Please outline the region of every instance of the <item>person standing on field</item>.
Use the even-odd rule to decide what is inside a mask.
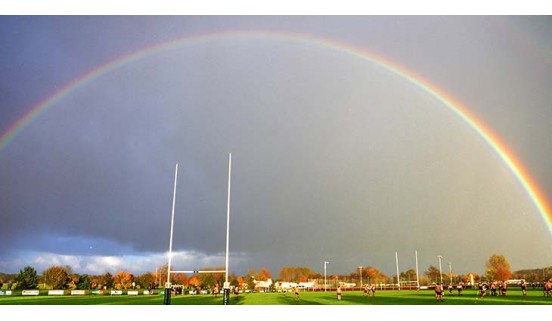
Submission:
[[[507,288],[508,284],[507,281],[503,281],[502,283],[501,292],[500,291],[501,296],[507,296]]]
[[[547,282],[543,284],[543,292],[545,297],[550,297],[552,289],[552,278],[547,281]]]
[[[376,285],[374,284],[372,284],[370,288],[371,292],[372,292],[372,296],[375,296],[376,289]]]
[[[437,283],[435,287],[435,292],[436,300],[439,301],[443,302],[443,297],[442,299],[443,293],[443,285],[442,287],[441,283]]]
[[[337,289],[337,297],[338,301],[341,301],[342,297],[342,290],[340,285]]]
[[[491,292],[491,296],[496,296],[497,294],[497,288],[501,289],[502,284],[501,283],[497,283],[497,281],[492,280],[490,286]]]
[[[294,292],[295,290],[295,300],[299,300],[299,288],[300,287],[296,286]]]
[[[525,282],[525,281],[522,280],[521,283],[521,288],[523,297],[524,296],[526,296],[527,286]]]
[[[488,286],[485,282],[481,283],[479,285],[480,294],[481,298],[485,297]]]
[[[461,280],[457,286],[458,296],[462,296],[462,293],[464,284]]]

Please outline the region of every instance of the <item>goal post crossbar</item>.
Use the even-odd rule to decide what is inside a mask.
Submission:
[[[227,271],[225,270],[196,270],[178,271],[172,271],[172,270],[168,273],[182,273],[193,274],[212,273],[224,273]]]

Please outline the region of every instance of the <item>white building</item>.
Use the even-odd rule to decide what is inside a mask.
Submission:
[[[299,288],[303,288],[309,290],[309,289],[311,290],[315,288],[315,286],[314,282],[300,282],[298,285]]]
[[[339,282],[339,284],[341,287],[350,288],[355,287],[356,285],[356,283],[349,283],[343,282]]]
[[[270,288],[273,283],[272,279],[269,278],[268,280],[264,281],[254,281],[255,285],[255,290],[263,291],[268,292]]]
[[[298,284],[294,282],[277,282],[276,285],[276,290],[282,291],[286,291],[291,290],[298,286]]]

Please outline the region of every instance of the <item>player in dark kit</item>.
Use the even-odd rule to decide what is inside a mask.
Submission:
[[[543,293],[545,297],[549,297],[551,296],[552,288],[552,279],[551,279],[544,283],[543,288]]]
[[[459,284],[457,286],[458,296],[462,296],[462,293],[464,284],[463,282],[459,282]]]
[[[485,297],[488,286],[486,283],[480,283],[479,285],[479,289],[481,298]]]
[[[522,280],[521,283],[521,288],[523,297],[524,296],[526,296],[527,286],[525,282],[525,281]]]
[[[499,287],[502,285],[497,285],[497,282],[495,281],[491,281],[490,290],[491,288],[491,296],[496,296],[497,294],[497,286]]]
[[[504,281],[503,283],[502,281],[501,294],[503,296],[507,296],[507,287],[508,285],[506,281]]]
[[[443,302],[443,297],[442,299],[443,293],[443,288],[441,284],[442,283],[437,283],[437,285],[435,287],[435,292],[436,300],[439,301]]]

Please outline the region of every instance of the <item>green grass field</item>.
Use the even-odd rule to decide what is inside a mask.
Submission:
[[[542,289],[528,290],[528,294],[524,297],[519,289],[513,288],[508,291],[508,297],[491,297],[479,298],[475,290],[465,290],[464,296],[444,296],[444,302],[436,302],[433,291],[426,290],[418,292],[414,291],[377,291],[375,297],[364,297],[360,291],[344,291],[342,301],[338,301],[335,292],[301,292],[299,300],[295,299],[292,293],[260,293],[240,294],[239,296],[231,295],[230,305],[552,305],[552,298],[543,297]],[[0,305],[163,305],[163,295],[117,296],[102,295],[98,296],[52,296],[43,295],[39,296],[0,296]],[[211,295],[185,295],[185,296],[172,296],[172,305],[222,305],[222,296],[215,297]]]

